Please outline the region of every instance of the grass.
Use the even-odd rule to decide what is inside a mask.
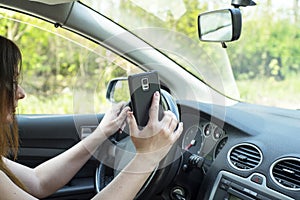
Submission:
[[[282,81],[277,81],[273,79],[264,79],[244,80],[236,81],[240,92],[241,99],[244,101],[257,104],[272,106],[290,109],[300,109],[300,75],[298,76],[294,76]]]

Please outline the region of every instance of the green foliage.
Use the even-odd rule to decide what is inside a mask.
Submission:
[[[267,77],[274,78],[277,80],[283,80],[287,77],[300,71],[300,31],[299,26],[288,19],[275,20],[271,23],[270,17],[266,14],[258,20],[251,20],[244,22],[241,39],[229,47],[228,50],[232,64],[233,70],[237,79],[250,79],[258,77]]]
[[[20,101],[19,113],[57,113],[92,112],[95,110],[106,110],[107,104],[105,97],[106,87],[107,83],[113,78],[120,76],[127,76],[127,70],[133,67],[119,57],[91,42],[62,29],[58,29],[40,20],[12,12],[2,12],[0,12],[3,18],[0,18],[0,34],[16,42],[22,52],[23,59],[22,70],[22,87],[25,88],[27,95],[26,101]],[[74,41],[81,41],[79,45]],[[29,26],[27,22],[31,22]]]

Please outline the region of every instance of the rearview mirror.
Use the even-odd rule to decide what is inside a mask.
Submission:
[[[233,9],[228,9],[213,11],[201,14],[198,17],[198,28],[199,38],[201,41],[218,42],[226,42],[233,41],[239,39],[241,31],[242,22],[240,10],[235,8]]]
[[[108,100],[113,103],[117,103],[123,101],[127,102],[130,100],[128,82],[127,77],[119,77],[121,78],[116,78],[110,81],[107,87],[106,98]]]

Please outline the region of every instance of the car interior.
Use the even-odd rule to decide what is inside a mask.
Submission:
[[[118,98],[123,91],[123,85],[127,86],[127,75],[149,71],[158,71],[161,85],[161,93],[165,110],[170,110],[178,115],[179,120],[183,122],[184,128],[182,135],[144,185],[135,199],[146,200],[203,200],[300,200],[300,145],[300,111],[258,105],[237,101],[225,95],[204,82],[183,68],[175,61],[150,44],[99,12],[79,1],[60,1],[0,0],[0,21],[10,20],[17,24],[29,24],[39,19],[46,25],[34,34],[39,35],[49,26],[50,32],[63,31],[47,36],[49,45],[67,46],[58,37],[70,42],[69,50],[83,47],[81,60],[88,56],[94,63],[89,62],[73,74],[74,85],[69,93],[60,93],[65,98],[70,93],[72,98],[71,112],[65,114],[41,112],[34,113],[26,112],[17,115],[21,143],[17,161],[29,167],[33,167],[63,152],[93,132],[105,114],[105,108],[112,103],[119,102]],[[122,134],[116,133],[105,142],[69,183],[45,200],[90,199],[110,183],[118,173],[130,160],[135,151],[126,127]],[[205,13],[198,18],[199,28],[199,39],[210,44],[214,42],[221,43],[220,48],[226,47],[226,43],[239,39],[241,34],[242,16],[238,6],[252,6],[253,1],[234,0],[230,9],[220,10]],[[26,78],[26,67],[24,66],[23,83],[41,89],[42,82],[47,79],[47,73],[41,70],[41,76],[35,80]],[[101,100],[109,102],[100,109],[92,107],[101,106],[95,93],[101,84],[106,89]],[[218,27],[206,27],[212,17],[219,17],[225,21]],[[103,63],[107,63],[112,70],[100,77],[97,73]],[[76,56],[65,51],[61,63]],[[14,12],[25,16],[21,19],[16,19],[8,14]],[[38,50],[39,39],[32,42],[34,49]],[[32,53],[23,51],[31,59],[38,59]],[[84,112],[91,106],[91,113]],[[117,66],[122,66],[123,70],[118,71]],[[68,78],[61,77],[58,81],[63,81]],[[81,93],[85,89],[92,93]],[[68,37],[78,37],[72,41]],[[130,97],[126,89],[128,103]],[[103,62],[97,58],[105,57]],[[60,105],[52,105],[58,109]],[[108,73],[115,73],[110,77]],[[29,28],[24,30],[29,32]]]

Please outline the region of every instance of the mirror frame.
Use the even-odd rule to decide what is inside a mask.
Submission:
[[[206,42],[229,42],[233,41],[238,40],[241,34],[242,24],[242,19],[240,9],[236,8],[231,8],[227,9],[224,9],[211,11],[199,14],[198,17],[198,35],[200,40]],[[223,12],[225,11],[229,11],[231,15],[232,29],[232,36],[230,40],[206,40],[202,39],[201,34],[200,18],[204,15],[206,15]]]
[[[126,77],[117,77],[119,78],[115,78],[111,80],[108,84],[106,92],[106,99],[111,102],[114,103],[115,103],[115,102],[114,98],[113,98],[116,85],[119,81],[126,81],[129,79]]]

